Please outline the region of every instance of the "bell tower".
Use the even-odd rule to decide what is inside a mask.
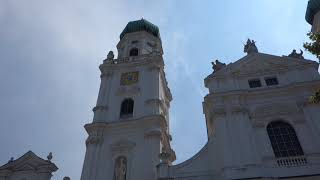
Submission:
[[[312,27],[311,31],[314,33],[319,33],[320,31],[320,4],[319,0],[309,0],[307,8],[306,15],[305,17],[307,22],[311,25],[312,25]]]
[[[158,27],[144,19],[133,21],[128,23],[120,36],[120,40],[117,46],[118,54],[118,58],[115,59],[112,51],[110,51],[107,57],[100,66],[101,74],[101,83],[96,106],[93,109],[94,115],[92,123],[84,125],[88,135],[86,142],[86,151],[81,178],[81,180],[127,180],[156,179],[156,167],[160,162],[160,154],[166,153],[170,164],[175,158],[175,154],[170,145],[171,137],[169,133],[169,109],[172,98],[165,76],[162,45]]]

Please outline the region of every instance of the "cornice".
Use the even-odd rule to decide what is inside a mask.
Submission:
[[[106,106],[99,105],[101,106],[95,106],[92,110],[93,112],[100,111],[107,111],[109,109],[108,106],[104,105]]]
[[[111,78],[112,77],[114,73],[109,71],[110,72],[102,72],[100,76],[101,80],[103,78]]]
[[[293,92],[302,88],[311,89],[309,88],[318,89],[320,88],[320,80],[313,80],[315,81],[302,82],[290,83],[292,84],[278,86],[261,88],[257,89],[243,89],[233,90],[222,92],[218,92],[210,93],[204,97],[207,100],[218,97],[220,98],[225,96],[238,95],[244,96],[248,97],[248,95],[262,95],[264,96],[268,94],[277,94],[281,93],[288,94],[288,92]]]
[[[95,122],[88,124],[87,124],[84,126],[89,135],[92,134],[94,134],[98,132],[103,133],[101,132],[106,131],[111,128],[116,129],[122,129],[126,126],[134,126],[141,127],[141,123],[144,124],[155,123],[159,123],[160,125],[160,127],[167,128],[168,126],[167,122],[164,116],[162,115],[153,115],[149,116],[145,116],[138,118],[126,120],[122,120],[107,122]]]
[[[242,105],[237,105],[235,106],[230,106],[229,108],[232,114],[233,113],[249,113],[249,111],[245,106],[245,105],[240,106]]]
[[[166,108],[164,100],[158,99],[149,99],[145,101],[146,106],[147,105],[151,105],[155,104],[160,106],[162,109],[166,109],[165,106]]]
[[[161,129],[157,128],[153,128],[155,129],[150,129],[144,132],[144,136],[145,138],[149,138],[156,137],[161,138],[162,134],[162,133]]]
[[[297,59],[285,56],[279,57],[281,56],[268,55],[270,54],[257,53],[262,57],[256,56],[252,56],[250,57],[246,56],[233,63],[228,64],[226,68],[222,69],[225,71],[219,71],[216,73],[212,73],[205,78],[204,81],[206,86],[211,80],[220,79],[225,79],[231,77],[235,78],[236,77],[244,77],[261,76],[271,74],[269,73],[277,74],[294,70],[305,69],[309,67],[313,68],[318,69],[319,64],[317,62],[310,60],[305,59],[301,60],[297,60]],[[271,56],[268,58],[274,58],[278,60],[279,62],[286,61],[289,63],[285,64],[275,64],[270,61],[270,65],[264,67],[262,63],[260,68],[255,69],[249,68],[251,69],[244,69],[247,67],[242,67],[248,65],[257,58],[261,58],[263,59],[267,58],[264,56]],[[238,69],[237,66],[241,67],[242,71]],[[248,63],[243,64],[246,60],[247,62]],[[292,63],[289,62],[292,61]]]
[[[102,71],[100,72],[108,72],[104,70],[106,70],[123,68],[128,67],[132,67],[146,65],[154,64],[154,66],[163,67],[164,65],[163,59],[161,55],[159,54],[146,54],[148,55],[143,55],[132,57],[127,57],[119,59],[116,59],[111,62],[101,64],[98,68]]]
[[[223,107],[217,107],[219,108],[214,108],[210,111],[212,115],[212,117],[222,117],[226,116],[227,113],[225,108]]]
[[[95,123],[86,124],[84,127],[89,135],[94,132],[96,131],[103,130],[108,127],[108,124],[110,123],[102,122],[93,122]]]

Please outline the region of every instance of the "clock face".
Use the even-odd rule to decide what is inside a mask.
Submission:
[[[122,85],[129,85],[137,83],[139,79],[139,72],[129,72],[121,74],[121,78],[120,83]]]

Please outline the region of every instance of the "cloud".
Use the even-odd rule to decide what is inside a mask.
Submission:
[[[109,50],[114,50],[119,38],[120,33],[128,21],[143,17],[150,19],[157,19],[167,8],[160,3],[139,1],[133,3],[129,1],[91,1],[79,0],[64,1],[60,0],[54,1],[31,0],[27,1],[9,0],[11,1],[0,1],[0,52],[1,56],[0,67],[0,80],[1,84],[0,95],[1,118],[2,124],[0,128],[0,140],[5,146],[0,149],[0,163],[6,163],[11,156],[18,157],[30,149],[42,157],[47,157],[48,152],[52,151],[54,155],[53,161],[59,166],[58,172],[54,174],[53,179],[61,179],[67,175],[74,179],[80,179],[82,165],[84,158],[86,134],[83,125],[92,121],[92,114],[91,110],[97,98],[100,81],[98,67]],[[165,15],[160,21],[166,23]],[[144,11],[150,7],[153,11]]]
[[[52,179],[61,179],[65,174],[76,180],[80,178],[85,149],[85,142],[86,135],[83,125],[92,121],[92,108],[95,104],[100,83],[98,67],[110,49],[115,51],[119,35],[128,21],[145,18],[159,26],[165,51],[165,59],[168,82],[173,94],[172,109],[172,122],[173,143],[180,161],[189,157],[199,150],[206,140],[205,124],[201,104],[206,91],[203,85],[203,78],[211,72],[210,57],[222,58],[224,62],[238,59],[243,55],[241,42],[248,36],[256,40],[262,52],[273,54],[286,52],[291,48],[298,48],[305,39],[305,33],[310,28],[303,19],[306,2],[287,0],[281,1],[271,0],[255,1],[249,0],[241,1],[205,1],[201,3],[183,1],[117,0],[119,1],[103,0],[90,1],[84,0],[57,0],[53,1],[33,0],[24,1],[18,0],[2,0],[0,4],[0,52],[1,56],[0,67],[0,111],[1,115],[0,142],[5,145],[0,149],[0,163],[5,163],[12,156],[16,157],[31,149],[44,158],[51,150],[54,154],[54,160],[60,168]]]

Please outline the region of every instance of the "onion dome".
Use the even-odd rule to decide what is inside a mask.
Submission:
[[[320,1],[318,0],[309,0],[308,4],[305,18],[308,23],[312,25],[313,23],[314,15],[315,17],[316,13],[320,11]]]
[[[126,26],[125,28],[120,35],[120,39],[122,39],[126,34],[135,32],[144,31],[145,31],[156,37],[160,38],[159,28],[157,26],[142,18],[141,20],[133,21],[129,22]]]

